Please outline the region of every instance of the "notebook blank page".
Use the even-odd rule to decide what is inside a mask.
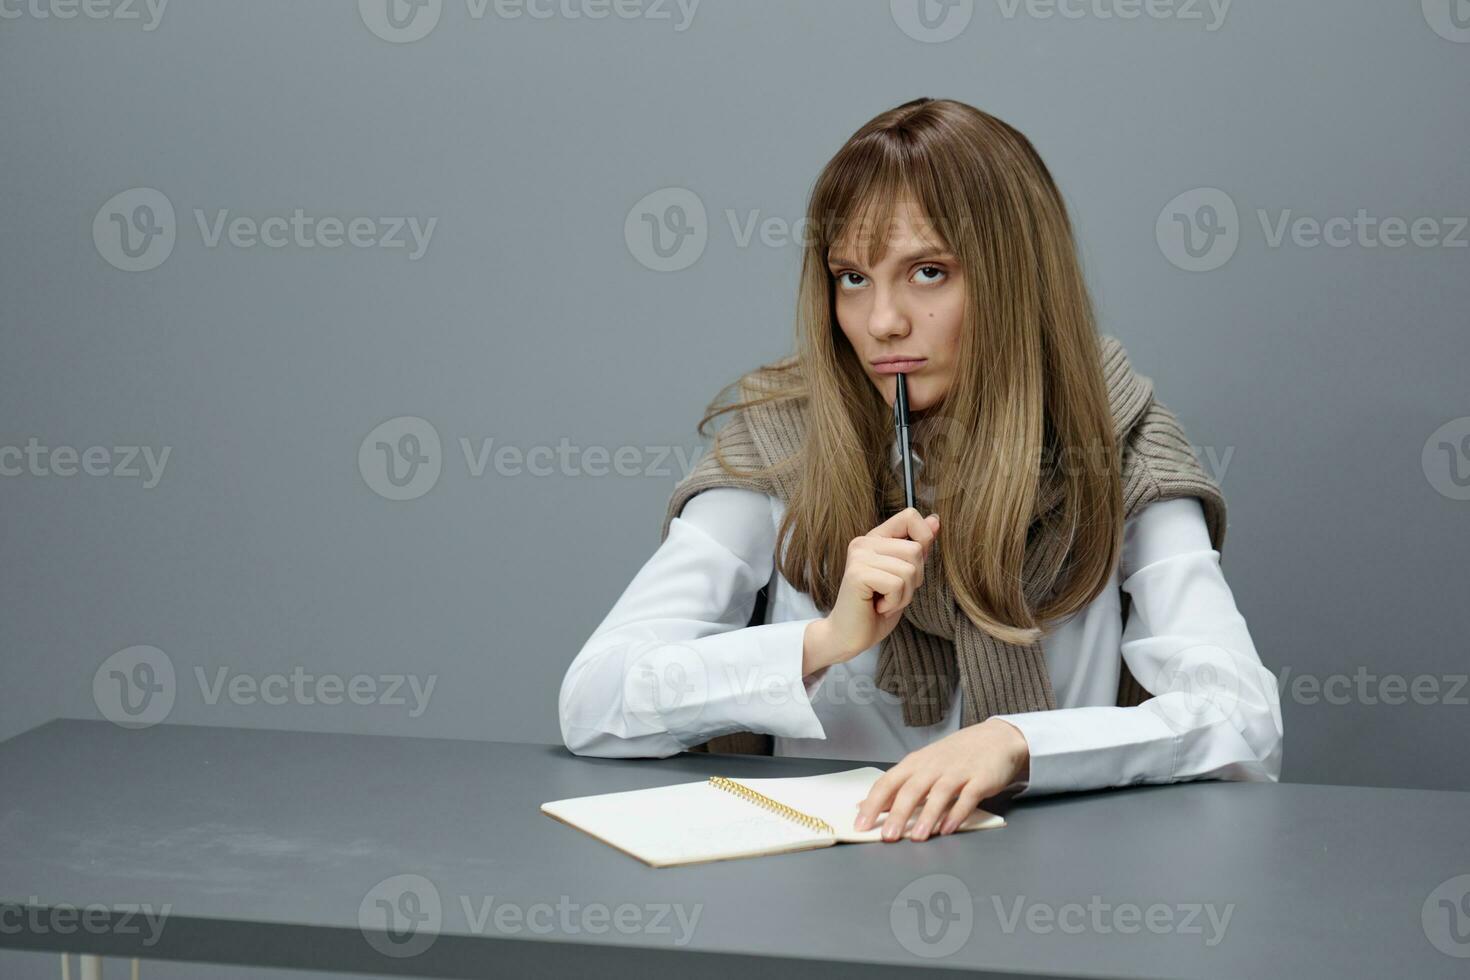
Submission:
[[[785,851],[832,842],[830,838],[705,781],[660,787],[554,801],[542,805],[542,810],[657,867]]]

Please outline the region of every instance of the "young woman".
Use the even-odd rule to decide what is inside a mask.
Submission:
[[[1226,524],[1223,496],[1197,463],[1180,427],[1111,336],[1098,335],[1062,197],[1029,140],[1004,122],[961,102],[920,99],[883,113],[856,132],[820,173],[808,208],[795,354],[740,377],[738,403],[713,402],[698,428],[727,413],[712,450],[674,490],[664,524],[664,539],[569,666],[558,699],[565,745],[581,755],[663,757],[691,748],[894,762],[859,808],[859,828],[883,820],[889,840],[915,816],[911,840],[949,832],[982,800],[1008,789],[1030,794],[1205,778],[1277,780],[1283,735],[1276,681],[1262,665],[1218,563]],[[919,507],[905,509],[892,409],[898,371],[907,378]]]

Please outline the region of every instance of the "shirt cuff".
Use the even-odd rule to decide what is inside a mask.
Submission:
[[[1148,782],[1166,782],[1172,780],[1176,740],[1171,733],[1161,733],[1153,714],[1125,707],[1093,706],[996,715],[1019,729],[1029,745],[1029,777],[1018,795],[1037,795],[1112,787]]]
[[[686,648],[680,662],[690,660],[687,651],[694,651],[692,662],[684,665],[685,680],[672,687],[683,687],[693,711],[683,712],[676,734],[688,746],[718,735],[739,731],[752,731],[790,738],[826,738],[825,731],[813,708],[810,697],[825,676],[825,669],[805,679],[802,674],[805,634],[810,619],[752,626],[718,633],[676,645]]]

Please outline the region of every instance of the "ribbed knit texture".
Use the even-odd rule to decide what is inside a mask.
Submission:
[[[923,581],[894,630],[882,641],[875,679],[881,689],[901,698],[906,726],[934,725],[946,718],[957,673],[962,702],[962,728],[978,723],[990,715],[1057,708],[1041,644],[1015,645],[996,639],[968,619],[943,577],[938,540],[929,550]],[[1201,468],[1175,415],[1153,397],[1152,380],[1135,373],[1119,340],[1101,334],[1099,349],[1121,461],[1125,520],[1157,500],[1195,495],[1202,503],[1212,547],[1221,551],[1226,527],[1226,504],[1218,486]],[[803,449],[805,399],[762,404],[731,413],[716,437],[718,448],[734,468],[748,471],[787,461]],[[1023,569],[1025,593],[1033,608],[1050,593],[1071,543],[1054,523],[1062,493],[1059,483],[1047,480],[1040,493]],[[717,486],[736,486],[778,496],[789,505],[799,469],[790,464],[771,474],[733,475],[722,469],[712,448],[673,490],[662,526],[661,541],[690,496]],[[736,732],[710,739],[693,750],[772,754],[772,738],[762,733]],[[1149,696],[1123,665],[1117,703],[1135,705]],[[755,372],[741,379],[746,395],[763,391]],[[922,445],[923,421],[916,424]]]

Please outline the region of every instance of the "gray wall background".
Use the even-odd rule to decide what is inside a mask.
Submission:
[[[633,0],[622,17],[505,17],[466,0],[444,0],[432,31],[410,43],[382,39],[372,3],[174,0],[158,19],[58,18],[50,0],[5,0],[0,29],[0,447],[74,447],[0,478],[0,738],[60,716],[96,718],[121,709],[108,677],[147,658],[175,682],[168,722],[557,743],[556,694],[565,666],[655,546],[669,490],[702,447],[693,423],[721,384],[789,348],[799,249],[790,233],[818,168],[859,124],[918,94],[959,98],[999,115],[1031,136],[1068,197],[1104,330],[1119,337],[1221,479],[1231,510],[1223,567],[1266,663],[1283,676],[1288,780],[1470,790],[1465,548],[1470,514],[1469,254],[1470,12],[1464,2],[1233,3],[1224,12],[1181,2],[1125,20],[1126,2],[1056,8],[991,0],[955,6],[927,40],[909,2],[704,0],[693,10]],[[197,219],[289,217],[299,207],[308,218],[437,219],[426,249],[208,244]],[[393,500],[370,432],[404,415],[426,419],[440,440],[438,480],[415,500]],[[248,684],[295,671],[375,684],[364,705],[210,697],[199,681]],[[140,187],[158,190],[175,210],[173,250],[154,269],[130,272],[111,214],[134,219]],[[663,272],[641,216],[694,200],[706,214]],[[476,476],[460,441],[472,450],[572,446],[540,477],[494,461]],[[1355,218],[1373,239],[1336,245],[1269,233],[1280,220]],[[120,465],[124,446],[170,451],[160,480],[80,471],[88,447],[93,471]],[[423,710],[383,702],[387,674],[435,683]],[[0,973],[52,975],[53,958],[0,956]],[[592,446],[622,456],[625,474],[598,475]],[[1204,257],[1190,259],[1173,215],[1191,220]],[[572,12],[598,13],[596,0],[569,0]],[[204,975],[160,964],[148,976]]]

